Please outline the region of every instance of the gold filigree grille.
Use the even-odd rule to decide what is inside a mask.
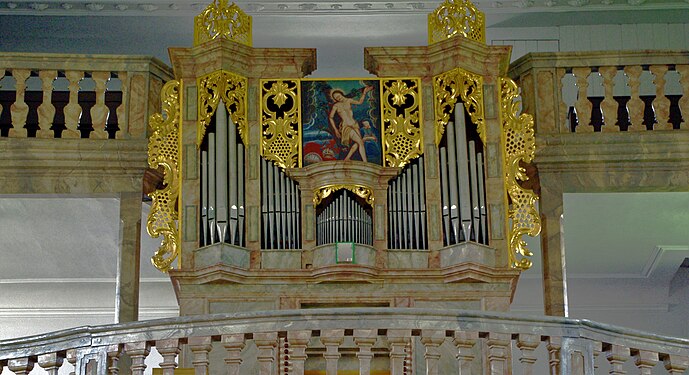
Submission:
[[[200,14],[195,17],[194,28],[194,46],[198,45],[217,38],[222,38],[234,41],[248,46],[252,46],[252,18],[241,10],[235,3],[229,4],[227,0],[216,0],[207,6]]]
[[[149,139],[148,150],[148,163],[150,168],[157,169],[162,168],[164,173],[164,187],[149,194],[152,199],[151,209],[147,222],[147,230],[151,237],[156,238],[162,235],[163,239],[161,245],[152,258],[153,265],[162,272],[167,272],[172,268],[171,264],[179,256],[180,242],[179,230],[177,221],[178,217],[177,205],[181,180],[179,176],[180,166],[179,144],[180,140],[179,126],[180,116],[180,99],[181,83],[177,81],[170,81],[163,87],[161,95],[162,107],[162,113],[152,115],[150,119],[152,134]]]
[[[198,93],[198,114],[197,147],[200,146],[205,136],[206,130],[216,109],[221,98],[231,116],[232,121],[236,124],[242,141],[244,145],[248,145],[248,135],[246,111],[247,105],[247,79],[241,76],[225,71],[220,70],[202,77],[197,80]]]
[[[459,98],[461,99],[472,121],[477,127],[477,131],[482,142],[486,145],[485,123],[483,101],[483,77],[479,75],[466,71],[460,68],[446,72],[434,77],[435,113],[436,122],[435,131],[435,141],[436,145],[440,144],[443,135],[447,124]]]
[[[324,186],[314,190],[314,195],[313,202],[315,206],[318,206],[322,201],[333,193],[337,191],[342,189],[346,189],[352,192],[361,198],[365,200],[366,203],[373,207],[374,201],[373,189],[367,186],[355,184],[350,185],[348,184],[337,184],[331,185]]]
[[[420,79],[391,79],[389,80],[381,80],[382,91],[382,113],[384,132],[383,152],[386,166],[391,167],[402,167],[414,158],[418,157],[422,154],[423,134],[421,123],[421,114],[419,102],[421,97],[420,92]]]
[[[299,133],[299,80],[271,80],[269,81],[261,81],[262,95],[261,107],[262,115],[262,137],[261,150],[263,157],[267,160],[272,161],[281,168],[292,168],[301,166],[300,150],[301,144]]]
[[[521,105],[518,87],[515,82],[508,78],[501,78],[501,115],[503,130],[502,136],[504,147],[505,187],[510,200],[507,219],[512,221],[509,236],[509,258],[511,266],[515,268],[526,269],[531,268],[532,262],[529,257],[533,255],[526,246],[523,235],[537,236],[540,232],[541,226],[540,218],[534,204],[539,199],[533,190],[523,188],[518,182],[528,180],[525,169],[519,163],[530,163],[533,159],[535,152],[535,142],[533,116],[526,114],[519,115]]]
[[[485,43],[485,18],[483,13],[476,8],[474,4],[467,0],[446,0],[428,16],[428,26],[429,44],[433,44],[440,41],[448,39],[457,35],[461,35],[469,39]]]

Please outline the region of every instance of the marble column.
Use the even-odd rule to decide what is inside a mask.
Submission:
[[[540,207],[542,227],[541,235],[542,269],[544,300],[544,314],[554,316],[568,316],[568,311],[564,237],[562,225],[563,205],[563,191],[561,178],[557,175],[542,173],[540,177],[541,185],[541,192]]]
[[[117,266],[115,312],[115,319],[118,324],[138,320],[139,300],[140,262],[141,205],[141,192],[136,192],[120,193],[120,219],[119,242],[119,250]]]

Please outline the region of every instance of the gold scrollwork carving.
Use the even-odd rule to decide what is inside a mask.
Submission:
[[[342,189],[346,189],[352,192],[361,198],[365,200],[366,203],[373,207],[374,201],[373,189],[369,187],[362,185],[354,184],[350,185],[346,184],[337,184],[335,185],[330,185],[324,186],[314,190],[314,195],[313,202],[315,206],[318,206],[322,201],[333,193],[337,191]]]
[[[477,131],[483,144],[486,144],[485,123],[483,100],[483,77],[479,75],[466,71],[460,68],[449,71],[434,77],[435,113],[436,122],[435,131],[435,144],[439,144],[445,131],[445,127],[449,121],[459,97],[462,101],[472,121],[477,127]]]
[[[527,269],[533,264],[529,257],[533,255],[526,246],[523,235],[536,236],[540,233],[541,227],[540,217],[534,205],[538,198],[533,190],[526,189],[518,183],[528,180],[525,169],[519,163],[529,163],[533,160],[535,152],[535,140],[533,116],[524,113],[519,115],[521,104],[518,87],[515,82],[508,78],[500,78],[501,94],[501,115],[503,131],[502,137],[504,146],[505,187],[510,200],[507,219],[512,221],[509,236],[509,257],[510,263],[514,268]]]
[[[227,0],[216,0],[207,6],[200,14],[195,17],[194,24],[194,47],[208,41],[218,38],[228,39],[248,46],[252,46],[252,18],[241,10],[235,3],[229,4]]]
[[[248,145],[247,104],[247,78],[225,71],[220,70],[199,78],[197,82],[198,92],[198,114],[197,147],[200,146],[203,140],[208,126],[221,98],[231,116],[232,121],[236,124],[242,141],[244,145]]]
[[[418,157],[422,154],[423,134],[421,123],[420,98],[420,79],[399,79],[381,80],[382,91],[382,114],[384,131],[383,140],[383,151],[386,167],[402,167],[414,158]]]
[[[440,41],[459,35],[485,44],[485,17],[483,13],[475,7],[475,5],[468,0],[446,0],[428,16],[428,26],[429,44],[433,44]]]
[[[148,150],[148,163],[150,168],[155,169],[162,168],[164,173],[163,183],[165,187],[148,194],[152,199],[151,210],[147,220],[147,230],[151,237],[156,238],[162,235],[163,239],[160,247],[151,259],[154,266],[162,272],[167,272],[172,268],[171,264],[178,257],[180,248],[180,236],[179,236],[177,203],[179,196],[180,181],[179,174],[180,167],[179,152],[180,133],[179,129],[180,115],[180,99],[181,85],[179,81],[170,81],[163,87],[161,95],[162,113],[155,114],[150,117],[150,124],[153,132],[149,139]]]
[[[292,168],[300,166],[301,160],[299,156],[301,144],[299,130],[299,80],[271,80],[269,81],[261,81],[262,95],[261,107],[262,117],[262,131],[261,150],[263,157],[267,160],[272,161],[281,168]]]

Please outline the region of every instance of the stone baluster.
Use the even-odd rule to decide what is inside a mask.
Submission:
[[[339,347],[344,340],[344,330],[325,330],[321,332],[320,342],[327,348],[323,356],[326,362],[326,375],[337,375],[338,362],[341,355],[339,352]]]
[[[618,112],[618,104],[614,97],[614,79],[617,73],[617,68],[613,66],[608,66],[606,67],[600,67],[599,72],[603,80],[604,94],[604,98],[601,104],[601,109],[604,121],[604,125],[602,128],[602,132],[614,132],[619,131],[619,127],[616,126],[618,118],[617,114]]]
[[[79,104],[79,100],[78,96],[80,89],[79,82],[83,79],[84,73],[80,71],[66,71],[65,76],[69,82],[68,91],[69,89],[69,99],[68,103],[64,108],[65,125],[66,129],[62,133],[62,138],[80,138],[81,134],[78,128],[82,112],[82,108]]]
[[[192,364],[195,370],[195,375],[207,375],[210,361],[209,358],[209,353],[212,349],[212,337],[190,337],[188,340],[188,347],[192,354]]]
[[[180,352],[180,344],[179,339],[167,339],[165,340],[160,340],[156,341],[156,348],[163,358],[163,361],[159,365],[162,370],[162,375],[174,375],[175,368],[178,366],[176,360],[177,356]]]
[[[422,330],[421,335],[421,341],[425,348],[424,358],[426,363],[426,375],[435,375],[439,374],[439,360],[441,355],[439,348],[445,340],[445,331],[439,330]]]
[[[578,122],[575,131],[584,133],[589,132],[593,132],[593,127],[590,125],[592,109],[592,104],[588,98],[588,77],[592,70],[588,67],[580,67],[578,68],[573,68],[572,71],[576,79],[576,84],[578,88],[578,96],[574,106],[576,111]]]
[[[24,127],[26,124],[29,108],[25,101],[26,85],[26,80],[30,77],[31,71],[27,69],[12,69],[12,75],[15,79],[15,86],[16,98],[14,103],[10,107],[11,118],[13,127],[10,129],[9,136],[12,137],[27,137],[27,131]]]
[[[689,128],[689,65],[677,65],[676,70],[680,75],[679,81],[682,88],[682,97],[680,98],[678,103],[683,120],[680,126],[681,129],[685,129]]]
[[[146,367],[145,360],[150,352],[150,346],[148,342],[138,342],[134,343],[129,343],[125,344],[125,352],[130,356],[132,361],[131,368],[131,375],[143,375],[147,366]]]
[[[240,371],[242,360],[241,354],[245,346],[245,339],[244,334],[222,335],[222,344],[227,352],[227,356],[224,361],[225,361],[227,372],[228,375],[240,375]]]
[[[557,120],[559,126],[558,131],[561,133],[569,133],[570,131],[569,123],[567,121],[567,111],[568,113],[567,103],[565,103],[563,95],[563,88],[564,90],[563,80],[567,72],[565,68],[557,68],[556,71],[557,98],[557,105],[559,109],[559,115]]]
[[[614,375],[622,375],[627,373],[624,369],[624,363],[630,355],[630,349],[620,345],[613,345],[615,344],[609,346],[606,351],[606,357],[611,366],[609,374]]]
[[[93,130],[89,137],[99,139],[104,139],[108,138],[108,134],[106,130],[106,124],[109,114],[109,110],[105,103],[106,84],[110,77],[110,72],[97,71],[92,73],[92,78],[95,83],[95,95],[96,101],[94,105],[90,110]]]
[[[356,355],[359,360],[359,375],[370,375],[371,369],[371,362],[374,356],[372,350],[373,345],[377,342],[377,329],[360,329],[358,330],[354,330],[354,341],[359,349]]]
[[[666,369],[670,375],[676,375],[684,374],[689,367],[689,357],[671,354],[665,357],[663,361]]]
[[[292,368],[290,374],[293,375],[304,375],[305,366],[305,362],[307,358],[306,350],[311,336],[311,330],[306,330],[304,331],[289,331],[287,334],[287,338],[289,343],[289,347],[291,352],[290,356],[290,360]]]
[[[533,375],[533,365],[537,359],[534,352],[540,343],[540,336],[532,334],[519,334],[517,341],[517,347],[520,349],[521,353],[519,360],[522,365],[523,373],[525,375]]]
[[[630,88],[630,98],[627,103],[627,107],[629,118],[631,124],[628,129],[630,131],[643,131],[647,128],[643,125],[645,104],[640,98],[640,79],[642,72],[642,67],[637,65],[638,66],[628,66],[624,67],[624,71],[628,78],[628,85]]]
[[[598,368],[598,366],[596,363],[598,357],[602,352],[602,343],[599,341],[594,341],[592,345],[593,356],[593,360],[594,374],[595,374]]]
[[[50,129],[53,123],[56,110],[52,103],[53,83],[57,76],[57,70],[42,70],[38,73],[42,83],[42,91],[43,95],[42,102],[37,109],[39,126],[36,136],[39,138],[54,138],[54,132]]]
[[[562,337],[549,337],[547,340],[546,346],[549,356],[549,366],[551,375],[560,375],[560,351],[562,344]]]
[[[389,329],[387,332],[387,339],[390,346],[390,375],[403,375],[404,371],[404,361],[406,357],[405,348],[408,344],[410,340],[411,334],[411,330],[397,330]]]
[[[40,367],[44,370],[50,375],[57,375],[60,367],[61,367],[64,360],[64,355],[60,353],[51,353],[38,356],[38,363]]]
[[[77,356],[76,349],[71,349],[66,351],[66,359],[73,367],[72,372],[71,370],[70,375],[75,375],[76,364],[77,360]]]
[[[649,69],[654,77],[653,83],[654,83],[656,91],[656,96],[652,103],[657,123],[654,129],[661,130],[673,130],[673,125],[667,121],[669,121],[670,109],[670,100],[665,95],[665,85],[666,81],[665,76],[668,70],[668,65],[652,65]]]
[[[276,331],[271,333],[254,333],[254,341],[258,349],[257,359],[259,367],[258,375],[272,375],[276,357],[275,353],[275,349],[278,345],[278,339]]]
[[[471,366],[474,358],[474,347],[478,339],[478,332],[474,332],[456,331],[454,336],[453,343],[457,349],[457,353],[456,357],[458,362],[459,375],[470,375],[472,372]]]
[[[13,359],[8,360],[7,368],[16,375],[28,375],[34,367],[35,359],[28,357]]]
[[[122,353],[123,348],[123,344],[117,344],[108,346],[107,351],[107,369],[109,375],[118,375],[119,371],[118,362],[119,364],[119,359]]]
[[[118,77],[121,83],[122,103],[116,108],[116,112],[118,121],[118,127],[119,129],[116,134],[117,139],[129,138],[128,119],[127,102],[128,104],[129,86],[128,74],[126,71],[118,72]]]
[[[634,355],[635,360],[635,364],[639,370],[640,375],[651,375],[653,368],[659,360],[658,353],[649,351],[642,350],[638,350]]]
[[[509,334],[495,333],[489,333],[486,343],[488,347],[488,357],[490,374],[505,374],[507,369],[507,362],[510,357],[508,352],[511,342],[511,338]]]

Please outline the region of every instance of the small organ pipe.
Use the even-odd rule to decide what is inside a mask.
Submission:
[[[268,179],[267,177],[268,207],[268,222],[269,238],[270,248],[274,248],[275,241],[274,240],[275,227],[273,226],[276,224],[274,206],[275,193],[274,190],[274,174],[273,165],[271,162],[267,162],[267,171]]]
[[[421,248],[426,248],[426,208],[425,201],[426,203],[425,190],[425,172],[424,161],[423,156],[421,156],[418,163],[420,172],[419,179],[419,193],[421,205],[420,207],[421,213],[420,223],[421,225],[421,239],[420,237]]]
[[[237,165],[239,166],[238,181],[238,195],[237,199],[238,213],[238,238],[239,246],[245,246],[244,239],[245,208],[244,207],[244,181],[245,177],[244,160],[244,146],[240,141],[237,147]]]
[[[448,192],[449,188],[447,158],[447,147],[441,147],[440,150],[441,183],[442,214],[444,225],[444,241],[445,245],[451,245],[449,210]]]
[[[487,238],[488,234],[487,230],[488,228],[485,201],[486,197],[485,196],[484,184],[483,157],[482,153],[477,153],[478,165],[477,167],[478,171],[478,180],[479,200],[480,222],[481,222],[480,229],[479,242],[486,244],[488,244]]]
[[[471,184],[472,222],[472,232],[474,241],[479,242],[478,238],[479,238],[478,232],[480,217],[479,207],[478,188],[477,163],[475,151],[475,141],[469,141],[469,160]]]
[[[208,185],[208,151],[201,151],[201,172],[202,176],[201,181],[202,186],[201,197],[201,204],[202,208],[201,213],[201,227],[202,232],[201,241],[201,245],[204,246],[208,243]]]
[[[216,242],[216,218],[215,214],[216,200],[216,169],[215,165],[216,155],[215,133],[208,133],[208,146],[209,150],[208,155],[209,165],[208,169],[209,173],[208,186],[208,195],[209,199],[208,210],[208,218],[210,233],[210,240],[207,244],[212,244]]]
[[[235,235],[237,230],[238,218],[238,197],[237,184],[238,180],[237,159],[237,142],[236,135],[237,133],[236,126],[229,115],[226,122],[228,128],[227,132],[228,136],[228,153],[229,185],[229,200],[228,205],[230,210],[229,215],[230,220],[229,225],[230,230],[229,237],[229,242],[233,244],[235,243]]]
[[[456,145],[455,128],[454,123],[450,122],[447,127],[448,154],[449,188],[450,197],[448,206],[449,206],[450,221],[452,226],[452,232],[455,238],[455,242],[459,242],[459,217],[458,196],[459,194],[457,180],[457,162]]]
[[[420,193],[419,183],[421,178],[419,175],[418,164],[414,164],[412,167],[412,183],[414,188],[413,201],[413,209],[415,234],[414,239],[413,248],[420,249],[419,240],[421,236],[420,229],[420,212],[419,191]]]

